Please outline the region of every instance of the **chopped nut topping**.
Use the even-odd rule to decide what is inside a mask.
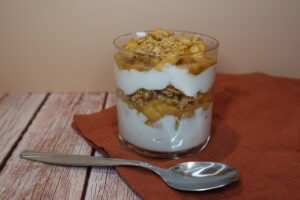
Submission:
[[[191,53],[203,53],[205,50],[205,46],[201,40],[200,35],[193,35],[183,34],[177,37],[174,34],[174,32],[162,29],[157,29],[152,32],[150,32],[145,36],[141,38],[136,39],[132,39],[129,43],[123,46],[123,48],[129,50],[145,54],[165,54],[163,55],[170,54],[175,54],[182,53],[180,54]]]
[[[209,67],[216,63],[216,58],[215,53],[209,55],[206,51],[206,47],[201,39],[200,35],[196,34],[193,35],[184,33],[178,36],[172,31],[161,29],[157,29],[148,33],[144,37],[133,39],[128,43],[123,46],[123,49],[129,51],[121,51],[117,52],[115,59],[120,69],[134,69],[140,71],[148,71],[152,69],[160,71],[162,66],[168,63],[183,68],[187,68],[191,74],[197,75]]]

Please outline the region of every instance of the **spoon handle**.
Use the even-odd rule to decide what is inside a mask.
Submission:
[[[56,153],[40,152],[25,150],[20,155],[20,157],[26,159],[34,161],[37,161],[45,163],[52,164],[71,166],[118,166],[122,165],[133,166],[138,166],[145,167],[150,166],[150,164],[135,160],[120,159],[106,158],[93,156],[81,155],[73,155]]]

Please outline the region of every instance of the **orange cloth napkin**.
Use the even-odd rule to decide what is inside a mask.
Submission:
[[[192,161],[213,161],[227,163],[234,166],[240,170],[241,176],[238,182],[220,189],[204,192],[184,192],[171,189],[153,173],[141,168],[117,167],[118,172],[131,187],[145,199],[207,199],[211,200],[220,199],[234,199],[239,200],[256,199],[271,200],[282,199],[300,199],[299,187],[300,183],[300,79],[293,79],[277,77],[257,73],[241,75],[217,75],[212,131],[212,139],[204,150],[189,158],[174,160],[151,159],[138,156],[127,150],[118,139],[118,127],[115,107],[93,114],[75,116],[73,125],[82,136],[94,147],[99,150],[104,150],[110,157],[142,160],[166,168],[181,162]]]

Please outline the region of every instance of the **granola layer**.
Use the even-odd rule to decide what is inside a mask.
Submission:
[[[204,93],[199,92],[194,96],[192,97],[184,95],[184,93],[177,89],[172,86],[169,86],[162,90],[150,90],[140,89],[133,94],[129,95],[125,95],[123,91],[118,88],[117,93],[118,97],[122,99],[127,104],[129,108],[134,109],[141,113],[148,119],[145,123],[151,125],[162,118],[167,115],[171,115],[175,116],[179,120],[185,118],[189,118],[194,116],[196,109],[200,108],[207,109],[212,101],[213,91],[212,87],[208,92]]]

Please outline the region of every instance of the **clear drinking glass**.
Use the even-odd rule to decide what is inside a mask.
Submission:
[[[117,103],[119,130],[119,135],[124,144],[130,149],[142,155],[159,158],[175,158],[190,155],[203,149],[209,141],[211,124],[213,101],[213,90],[215,78],[217,58],[218,41],[212,37],[207,35],[197,33],[182,31],[175,31],[175,36],[183,34],[192,35],[200,35],[202,42],[206,45],[206,50],[201,53],[197,52],[193,53],[165,55],[163,54],[150,54],[132,51],[122,47],[133,39],[144,37],[148,32],[140,32],[130,33],[117,37],[113,42],[115,49],[115,75],[117,91]]]

